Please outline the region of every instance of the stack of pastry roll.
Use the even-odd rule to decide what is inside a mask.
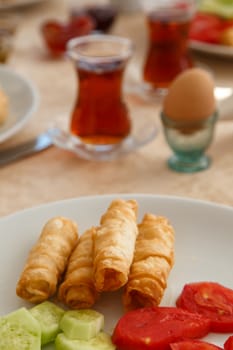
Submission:
[[[94,253],[94,259],[93,263],[94,269],[94,281],[96,289],[100,292],[105,291],[114,291],[125,285],[128,280],[128,276],[134,253],[136,239],[138,234],[137,221],[137,214],[138,206],[136,200],[127,200],[117,199],[112,201],[106,212],[101,216],[100,225],[97,229],[95,238]]]
[[[76,223],[67,218],[61,217],[54,217],[47,222],[43,228],[39,238],[37,242],[31,250],[16,287],[16,292],[18,296],[28,301],[35,303],[39,303],[53,296],[57,290],[57,286],[61,279],[66,267],[69,258],[78,241],[78,232]]]
[[[165,217],[157,216],[150,214],[145,214],[142,222],[138,225],[139,231],[135,247],[134,258],[131,268],[128,281],[123,294],[123,304],[127,310],[143,307],[155,306],[159,305],[167,285],[168,276],[174,262],[174,230]]]
[[[77,245],[70,257],[64,280],[59,288],[58,297],[61,301],[72,309],[89,308],[94,305],[98,298],[99,294],[96,290],[94,285],[93,274],[93,259],[94,239],[96,231],[96,227],[92,227],[81,235]]]

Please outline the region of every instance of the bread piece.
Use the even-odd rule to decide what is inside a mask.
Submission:
[[[137,222],[137,202],[133,200],[127,200],[115,199],[110,205],[105,214],[101,217],[100,225],[97,229],[95,241],[94,256],[94,276],[95,286],[98,291],[113,291],[118,289],[124,285],[127,281],[130,267],[133,259],[136,238],[138,233]]]
[[[96,290],[94,285],[93,274],[93,260],[94,238],[96,231],[95,227],[92,227],[81,235],[77,245],[70,257],[67,269],[64,280],[60,286],[58,296],[61,301],[68,306],[73,309],[87,308],[91,308],[97,300],[100,294]]]
[[[222,33],[220,37],[220,44],[229,46],[233,46],[233,27],[232,27],[225,29]]]
[[[138,227],[139,231],[135,247],[134,258],[130,271],[129,278],[123,294],[123,304],[127,310],[142,307],[158,306],[160,303],[167,285],[167,281],[169,273],[174,263],[174,230],[165,217],[157,216],[150,214],[146,214]]]
[[[9,115],[9,99],[8,97],[2,89],[0,87],[0,126],[5,123],[5,122]]]
[[[61,279],[61,277],[65,270],[69,257],[76,245],[78,238],[77,225],[72,221],[63,217],[54,217],[46,223],[37,242],[30,252],[24,268],[17,284],[16,291],[17,295],[22,298],[33,303],[39,303],[54,295],[57,289],[57,286]]]

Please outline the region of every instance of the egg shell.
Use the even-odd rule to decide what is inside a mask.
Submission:
[[[163,103],[163,111],[167,117],[175,121],[184,122],[188,121],[193,122],[200,121],[206,119],[213,114],[216,109],[216,102],[214,92],[215,83],[210,73],[202,68],[192,68],[186,70],[175,78],[171,84]]]

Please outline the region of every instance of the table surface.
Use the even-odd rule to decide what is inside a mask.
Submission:
[[[160,104],[147,102],[127,92],[125,96],[134,117],[153,118],[157,124],[158,132],[157,137],[150,143],[133,153],[113,161],[101,162],[83,160],[66,151],[53,147],[43,152],[0,168],[0,216],[4,216],[23,209],[54,201],[82,196],[115,193],[140,193],[172,195],[206,200],[223,204],[233,206],[233,118],[226,120],[220,118],[217,124],[214,139],[207,152],[212,159],[212,163],[209,169],[193,174],[183,174],[174,172],[169,169],[166,162],[171,152],[164,138],[159,119]],[[73,66],[69,60],[65,59],[55,60],[49,57],[40,33],[40,25],[46,18],[67,18],[69,9],[75,2],[63,0],[49,0],[34,3],[27,7],[21,7],[18,11],[21,17],[21,21],[16,35],[14,51],[7,65],[16,71],[31,79],[39,92],[40,100],[39,107],[31,119],[17,135],[0,145],[0,150],[12,146],[29,139],[46,130],[52,124],[62,119],[64,124],[68,124],[76,93],[76,79]],[[126,79],[130,84],[139,81],[147,42],[144,16],[140,13],[121,13],[110,32],[132,38],[135,44],[135,53],[127,68]],[[194,52],[194,60],[208,66],[214,74],[217,86],[233,87],[233,60],[206,54]]]

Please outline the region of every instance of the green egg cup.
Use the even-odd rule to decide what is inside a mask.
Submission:
[[[184,122],[177,122],[168,118],[162,111],[161,118],[165,137],[174,154],[168,159],[168,166],[173,170],[184,173],[193,173],[207,169],[211,165],[211,160],[209,156],[205,155],[206,150],[212,142],[214,132],[214,128],[218,117],[218,113],[216,110],[210,117],[204,120],[192,123],[190,121]]]

